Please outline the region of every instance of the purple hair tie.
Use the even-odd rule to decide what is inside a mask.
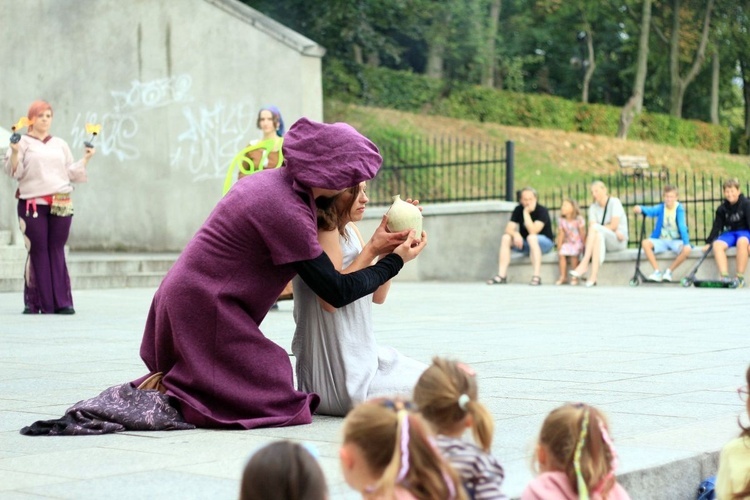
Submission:
[[[401,466],[397,478],[397,482],[403,481],[407,476],[409,469],[409,451],[408,447],[409,443],[409,413],[405,410],[400,410],[398,415],[401,422],[401,438],[400,442],[401,454]]]

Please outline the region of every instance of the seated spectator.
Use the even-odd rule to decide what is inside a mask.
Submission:
[[[558,280],[555,284],[560,285],[567,283],[567,264],[569,259],[573,268],[577,267],[579,263],[579,259],[584,250],[584,242],[586,238],[586,222],[580,214],[580,209],[576,201],[570,198],[565,198],[562,203],[560,210],[561,217],[558,220],[558,228],[557,243],[559,258],[559,266],[560,276]],[[570,285],[578,285],[578,278],[571,276]]]
[[[647,217],[656,217],[656,222],[650,238],[641,241],[641,246],[654,270],[652,274],[648,276],[646,280],[655,282],[666,281],[672,282],[672,272],[687,259],[691,251],[684,207],[677,200],[678,196],[677,187],[668,184],[663,190],[663,203],[655,206],[646,206],[638,205],[633,208],[634,213],[643,214]],[[659,270],[655,255],[668,251],[674,252],[677,256],[673,262],[662,274]]]
[[[317,461],[306,448],[299,444],[288,441],[280,441],[267,445],[252,455],[244,470],[240,490],[240,500],[265,500],[271,498],[281,500],[310,500],[327,499],[328,493],[325,478],[322,470]]]
[[[469,497],[475,500],[507,498],[501,491],[505,473],[497,459],[490,453],[494,424],[491,415],[484,405],[478,401],[478,391],[475,372],[465,364],[436,357],[431,365],[420,377],[414,389],[414,401],[418,406],[420,412],[436,434],[435,443],[443,456],[459,474]],[[474,440],[479,446],[463,440],[462,437],[467,428],[471,428]]]
[[[537,191],[530,187],[526,187],[521,191],[520,203],[514,210],[503,234],[499,254],[499,263],[498,274],[489,280],[486,284],[507,284],[507,271],[511,257],[511,251],[523,253],[531,258],[533,273],[530,285],[541,285],[540,271],[541,267],[541,256],[551,251],[554,245],[554,241],[548,209],[538,203]]]
[[[571,499],[610,500],[625,500],[630,498],[628,494],[616,481],[615,474],[618,463],[616,452],[609,434],[607,422],[602,414],[595,408],[582,403],[564,405],[552,411],[545,419],[539,437],[534,458],[540,474],[528,484],[521,495],[521,500],[567,500]]]
[[[732,281],[728,272],[728,262],[726,252],[728,248],[736,247],[736,278],[738,287],[744,287],[745,283],[744,273],[748,262],[748,251],[750,240],[750,201],[740,191],[739,181],[735,179],[727,179],[723,185],[723,193],[725,200],[717,209],[712,229],[706,240],[705,252],[712,245],[715,261],[719,271],[721,281],[728,283]]]
[[[716,481],[716,500],[727,500],[744,499],[750,497],[750,427],[745,427],[740,424],[742,431],[739,437],[731,441],[722,449]],[[748,399],[748,392],[750,388],[750,367],[747,367],[745,385],[737,389],[741,399],[745,402],[747,412],[750,417],[750,399]]]
[[[599,269],[605,258],[606,252],[622,251],[627,247],[628,237],[628,228],[626,214],[619,199],[608,195],[607,188],[602,181],[594,181],[591,186],[591,190],[594,201],[588,209],[589,229],[585,247],[585,252],[581,262],[575,269],[570,271],[570,275],[576,278],[582,278],[591,263],[591,272],[586,283],[586,287],[596,286]]]
[[[344,421],[343,443],[339,453],[344,479],[350,487],[361,493],[363,498],[374,499],[424,500],[441,499],[466,499],[465,493],[455,472],[442,458],[432,443],[429,431],[422,418],[410,410],[411,404],[401,400],[375,399],[356,406],[347,416]]]

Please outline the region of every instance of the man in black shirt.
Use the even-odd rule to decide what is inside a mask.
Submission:
[[[490,284],[507,284],[507,270],[511,257],[511,251],[519,252],[530,257],[533,269],[533,273],[530,285],[541,285],[540,271],[542,255],[551,251],[554,245],[554,236],[552,232],[550,217],[547,208],[538,204],[537,192],[532,187],[526,187],[521,192],[520,203],[514,210],[503,234],[499,254],[499,263],[498,274],[486,282]]]

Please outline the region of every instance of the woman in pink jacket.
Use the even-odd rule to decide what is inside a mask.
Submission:
[[[64,247],[67,241],[72,221],[73,209],[70,194],[73,190],[73,183],[87,181],[86,164],[96,151],[88,146],[82,159],[75,161],[68,145],[63,139],[49,135],[53,114],[51,106],[46,101],[36,101],[31,104],[27,115],[30,123],[27,133],[16,142],[12,140],[5,157],[5,171],[19,183],[17,191],[19,224],[28,252],[27,264],[25,268],[24,314],[50,313],[61,314],[74,314],[74,310],[69,277],[65,260]]]

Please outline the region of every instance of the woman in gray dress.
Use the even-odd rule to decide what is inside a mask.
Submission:
[[[372,326],[372,303],[383,304],[390,288],[390,281],[383,284],[375,292],[341,308],[335,308],[318,297],[299,277],[293,279],[295,300],[294,309],[296,329],[291,349],[296,358],[297,385],[300,391],[318,393],[321,399],[317,412],[322,414],[343,416],[356,404],[376,396],[410,395],[416,381],[427,366],[402,355],[392,348],[377,345]],[[355,222],[362,219],[368,200],[363,182],[338,196],[330,210],[318,212],[318,241],[339,272],[347,274],[369,266],[380,257],[369,242],[365,244]]]

